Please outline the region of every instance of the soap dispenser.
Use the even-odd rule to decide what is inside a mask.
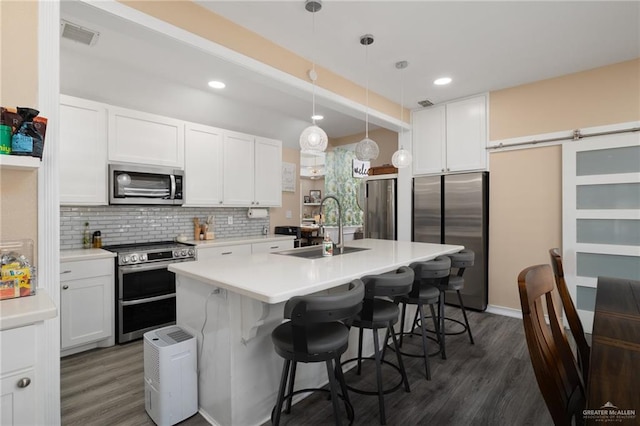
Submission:
[[[333,243],[330,236],[328,232],[325,232],[325,237],[323,242],[323,246],[322,255],[325,256],[333,256]]]

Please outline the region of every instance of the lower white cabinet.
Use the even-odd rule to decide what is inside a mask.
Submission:
[[[1,350],[0,385],[0,424],[4,426],[23,425],[31,425],[36,424],[35,393],[35,354],[36,350],[35,335],[35,325],[0,331]]]
[[[101,259],[65,262],[61,263],[61,308],[61,348],[63,352],[68,349],[90,344],[107,339],[113,340],[114,334],[114,258]]]
[[[294,248],[294,243],[293,239],[289,240],[284,240],[268,242],[254,243],[252,245],[252,253],[256,253],[275,252]]]
[[[197,261],[219,258],[224,256],[237,255],[248,255],[252,254],[252,244],[238,244],[236,245],[223,246],[209,247],[197,247]]]

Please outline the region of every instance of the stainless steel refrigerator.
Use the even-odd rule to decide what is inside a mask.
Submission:
[[[365,181],[361,190],[364,193],[362,209],[364,212],[364,237],[379,239],[396,240],[396,219],[397,215],[396,198],[396,189],[397,183],[395,178],[389,179],[373,179]]]
[[[413,241],[448,244],[458,244],[475,251],[475,262],[473,267],[467,268],[464,274],[465,288],[461,291],[465,307],[478,310],[485,310],[487,306],[488,292],[488,229],[489,173],[485,172],[471,173],[413,178]],[[446,292],[445,303],[458,305],[457,296],[451,292]]]

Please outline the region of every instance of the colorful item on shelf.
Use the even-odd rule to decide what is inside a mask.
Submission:
[[[47,119],[43,117],[38,117],[39,111],[35,109],[26,107],[2,107],[0,110],[0,125],[4,128],[0,129],[0,153],[16,155],[30,156],[42,158],[47,124]],[[9,142],[6,141],[8,131]],[[3,126],[9,126],[8,130]]]
[[[0,242],[0,300],[28,296],[35,294],[36,278],[35,268],[31,264],[31,259],[33,255],[33,242],[30,240],[19,240],[17,241],[8,241]]]

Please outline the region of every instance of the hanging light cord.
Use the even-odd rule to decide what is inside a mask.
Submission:
[[[368,132],[369,128],[368,121],[368,111],[369,97],[368,86],[369,82],[368,61],[368,47],[370,43],[368,41],[365,46],[365,75],[366,95],[365,100],[366,104],[365,111],[365,138],[368,139],[369,137]]]
[[[312,64],[311,75],[310,77],[312,81],[312,121],[315,126],[317,120],[315,119],[316,115],[315,110],[315,95],[316,83],[317,75],[315,69],[315,57],[314,59],[316,46],[315,37],[315,15],[316,11],[314,10],[312,13],[312,55],[311,53],[312,59]]]

